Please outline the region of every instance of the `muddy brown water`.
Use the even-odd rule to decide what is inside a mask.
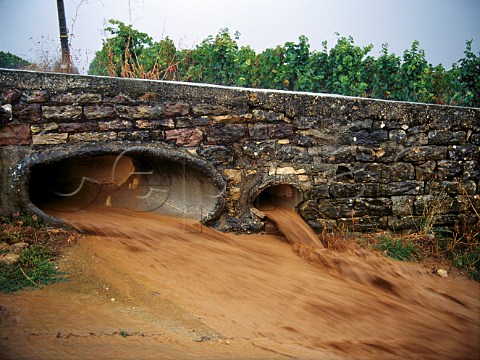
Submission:
[[[0,296],[0,359],[358,359],[478,359],[480,348],[480,285],[472,280],[440,278],[418,264],[405,264],[365,251],[335,253],[323,248],[314,234],[302,226],[295,211],[281,207],[264,212],[275,221],[287,236],[239,235],[220,233],[191,220],[96,206],[77,211],[55,212],[85,234],[78,244],[66,250],[59,267],[68,272],[69,281],[35,290]]]

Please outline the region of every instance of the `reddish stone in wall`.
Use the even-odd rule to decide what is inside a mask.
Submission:
[[[189,104],[181,102],[176,102],[178,103],[166,103],[162,115],[166,117],[185,116],[189,114]]]
[[[185,128],[183,129],[177,129],[169,130],[165,132],[165,138],[168,142],[168,140],[174,140],[177,145],[190,146],[195,146],[199,145],[202,140],[203,134],[201,130],[197,128]]]
[[[9,145],[30,145],[30,126],[23,124],[13,124],[11,125],[7,125],[0,128],[0,146]]]

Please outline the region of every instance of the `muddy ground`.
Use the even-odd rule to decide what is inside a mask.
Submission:
[[[291,244],[282,236],[222,234],[190,220],[102,207],[93,207],[80,211],[54,214],[66,219],[85,234],[75,246],[67,247],[58,264],[70,280],[35,290],[0,295],[0,359],[7,359],[364,359],[478,359],[480,352],[480,284],[464,278],[441,278],[420,264],[402,263],[365,251],[332,252],[306,243]],[[291,219],[291,228],[294,233],[296,219]]]

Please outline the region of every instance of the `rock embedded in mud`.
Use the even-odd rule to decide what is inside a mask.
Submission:
[[[0,257],[0,262],[5,264],[8,265],[12,265],[18,262],[19,258],[20,258],[20,254],[14,253],[5,253],[7,254],[2,254]]]
[[[444,277],[448,277],[448,271],[444,269],[437,269],[436,272],[439,276]]]

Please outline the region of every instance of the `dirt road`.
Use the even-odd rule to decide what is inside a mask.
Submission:
[[[5,359],[287,359],[477,359],[480,353],[480,285],[470,280],[437,278],[419,265],[401,263],[366,252],[336,253],[307,244],[291,244],[282,236],[223,234],[189,220],[109,208],[92,207],[81,211],[57,213],[87,235],[75,246],[67,249],[59,264],[68,274],[69,282],[59,283],[33,291],[23,291],[10,295],[0,294],[0,358]]]

